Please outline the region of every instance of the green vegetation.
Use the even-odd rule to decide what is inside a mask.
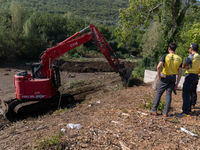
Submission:
[[[60,142],[60,138],[61,140],[62,135],[54,135],[52,136],[50,137],[52,138],[47,138],[39,142],[36,141],[38,140],[34,140],[34,142],[37,142],[38,146],[37,145],[37,149],[42,149],[49,148],[49,147],[58,145]]]
[[[149,98],[144,100],[144,102],[141,102],[139,106],[139,107],[144,109],[147,108],[150,110],[152,109],[154,102],[154,98],[152,97]],[[158,110],[162,111],[164,109],[165,101],[166,100],[162,99],[161,100],[157,109]]]
[[[11,134],[15,132],[15,128],[13,127],[12,126],[8,132],[8,134]]]
[[[135,86],[139,86],[139,85],[143,84],[143,79],[142,78],[138,76],[134,76],[134,74],[133,74],[127,85],[129,87],[131,87],[135,85]]]
[[[197,131],[194,131],[194,134],[199,135]]]
[[[54,114],[64,112],[68,111],[68,109],[66,108],[64,109],[59,109],[54,112]]]
[[[85,83],[83,80],[71,80],[73,81],[69,81],[69,89],[71,89],[83,86]]]
[[[119,9],[126,8],[128,8],[129,2],[128,0],[92,0],[94,1],[88,0],[19,0],[13,0],[16,2],[20,3],[23,7],[30,8],[31,10],[43,13],[58,14],[62,14],[68,16],[78,16],[79,18],[83,18],[88,21],[91,22],[91,21],[95,23],[97,22],[105,24],[116,24],[118,23]]]
[[[176,123],[178,123],[178,120],[176,119],[172,119],[171,122]]]
[[[81,102],[81,104],[85,104],[89,102],[86,100],[85,100]]]
[[[128,112],[124,107],[122,110],[123,113],[128,113]]]

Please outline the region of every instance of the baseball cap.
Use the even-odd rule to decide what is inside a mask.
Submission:
[[[191,48],[196,51],[198,50],[198,44],[194,43],[190,43],[190,47],[188,48]]]

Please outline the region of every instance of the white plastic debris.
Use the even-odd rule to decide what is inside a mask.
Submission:
[[[100,103],[100,101],[97,101],[97,103]]]
[[[130,115],[126,113],[122,113],[121,115],[127,116],[131,116]]]
[[[63,128],[60,130],[63,132],[67,131]]]
[[[139,114],[147,116],[149,114],[145,113],[142,113],[144,112],[137,111]]]
[[[49,124],[42,126],[41,126],[37,128],[37,130],[42,129],[50,125],[47,125]]]
[[[189,131],[184,128],[181,127],[181,131],[182,131],[189,134],[193,136],[199,136],[197,134],[193,134],[193,133]]]
[[[82,126],[79,124],[75,124],[69,123],[68,125],[67,123],[67,128],[70,129],[80,129]]]

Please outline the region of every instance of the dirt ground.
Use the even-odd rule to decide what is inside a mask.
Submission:
[[[62,87],[60,89],[61,92],[74,95],[75,99],[75,103],[67,107],[69,109],[61,109],[56,111],[57,108],[53,108],[45,113],[34,116],[29,115],[22,119],[11,122],[1,116],[0,123],[0,149],[10,150],[39,149],[69,149],[76,150],[80,149],[95,150],[110,149],[114,150],[167,149],[200,149],[200,143],[199,139],[200,129],[200,125],[199,113],[200,105],[199,100],[200,92],[198,92],[198,100],[197,107],[189,117],[179,118],[174,114],[181,112],[182,102],[181,94],[182,94],[181,88],[177,91],[177,95],[172,95],[172,100],[170,116],[166,118],[161,115],[156,116],[148,114],[148,104],[153,101],[156,91],[152,90],[150,84],[142,84],[127,88],[123,88],[121,84],[120,77],[117,73],[111,71],[107,62],[100,61],[80,62],[75,61],[71,62],[65,62],[63,61],[58,63],[63,70],[61,74]],[[0,68],[0,99],[14,98],[13,77],[16,69],[12,67],[8,68]],[[70,123],[82,125],[81,129],[68,129],[66,125]],[[71,88],[71,82],[85,81],[77,87]],[[128,62],[124,65],[133,69],[136,64]],[[182,131],[181,127],[197,135],[193,136]],[[18,66],[18,69],[25,69],[23,67]],[[165,92],[162,99],[165,100]],[[159,115],[162,112],[158,111]]]

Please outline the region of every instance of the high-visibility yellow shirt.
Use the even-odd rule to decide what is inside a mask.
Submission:
[[[160,61],[164,62],[163,67],[162,74],[167,75],[176,75],[178,72],[178,68],[181,67],[182,69],[182,58],[179,56],[178,55],[169,53],[170,54],[166,54],[161,57]]]
[[[194,54],[189,55],[186,60],[185,63],[188,64],[189,64],[190,68],[191,69],[188,69],[184,72],[187,74],[198,74],[200,70],[199,71],[200,67],[200,55],[198,53],[194,53]]]

